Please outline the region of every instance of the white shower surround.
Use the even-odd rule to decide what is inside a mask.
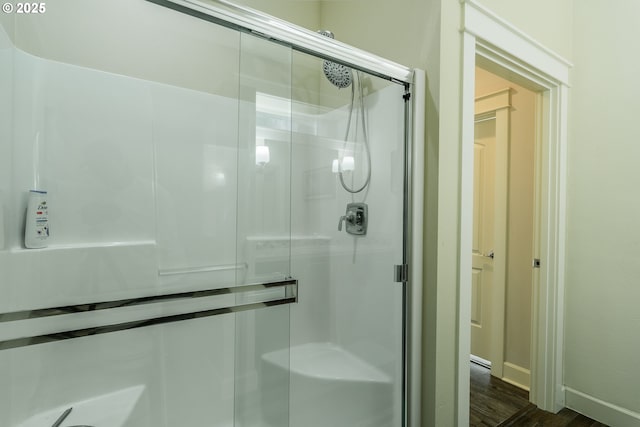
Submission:
[[[216,265],[235,264],[235,223],[221,221],[204,236],[185,201],[200,200],[202,210],[230,219],[236,216],[235,194],[237,121],[237,100],[42,59],[12,47],[2,50],[0,67],[14,70],[13,106],[14,116],[4,116],[2,129],[13,129],[13,138],[2,135],[3,171],[11,171],[2,190],[6,236],[4,249],[0,247],[0,266],[8,280],[2,284],[1,311],[82,303],[99,299],[115,299],[198,288],[209,284],[243,281],[227,270],[191,276],[179,282],[158,275],[158,271],[202,266],[214,259]],[[136,427],[212,424],[222,426],[233,424],[235,316],[224,316],[117,333],[0,352],[0,375],[9,380],[1,390],[0,411],[15,426],[39,412],[143,384],[146,391],[137,407],[142,414]],[[400,167],[403,157],[398,148],[385,145],[385,140],[399,140],[390,128],[374,129],[393,103],[383,98],[403,92],[399,86],[367,96],[374,171],[371,186],[389,190],[368,200],[372,214],[368,238],[359,240],[337,232],[337,219],[351,197],[338,186],[332,202],[312,211],[307,223],[318,227],[294,239],[292,274],[301,280],[301,304],[292,307],[291,345],[300,345],[328,341],[396,381],[392,386],[400,392],[401,317],[390,319],[371,309],[367,299],[376,298],[366,277],[389,277],[378,286],[397,286],[396,299],[387,303],[400,306],[400,285],[392,283],[391,265],[402,263],[389,257],[400,249],[387,243],[390,235],[401,245],[402,224],[382,217],[376,206],[402,205],[402,179],[389,171],[394,163]],[[51,193],[53,235],[49,249],[33,251],[22,249],[20,231],[26,191],[37,184]],[[78,327],[89,322],[126,321],[158,313],[162,308],[123,309],[95,317],[61,318],[28,321],[19,328],[0,325],[1,339]],[[339,139],[344,124],[329,119],[331,112],[314,117],[309,129],[330,122]],[[317,145],[298,145],[294,137],[294,174],[299,157],[317,149]],[[331,310],[309,310],[308,294],[327,303]],[[169,167],[181,161],[201,166],[192,174]],[[353,269],[353,257],[369,256],[368,261]],[[294,199],[293,208],[318,201]],[[202,191],[216,194],[217,198],[202,200]],[[91,359],[77,361],[77,354],[91,355]],[[404,124],[401,110],[396,112],[399,126]],[[401,408],[395,408],[394,418],[400,417]],[[180,305],[185,312],[195,304]],[[8,96],[9,84],[0,88]],[[179,223],[182,232],[172,232]],[[396,334],[380,333],[392,329]]]

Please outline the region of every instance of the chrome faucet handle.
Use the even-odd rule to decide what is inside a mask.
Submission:
[[[345,221],[348,223],[353,224],[355,219],[355,215],[353,212],[349,211],[346,215],[340,217],[338,225],[338,231],[342,231],[342,225]]]

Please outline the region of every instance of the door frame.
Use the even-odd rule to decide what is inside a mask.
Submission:
[[[536,177],[539,183],[536,195],[540,208],[536,229],[540,243],[533,256],[542,260],[541,268],[533,274],[538,287],[533,291],[532,312],[532,370],[530,401],[542,409],[555,412],[564,407],[563,366],[564,282],[565,263],[568,87],[571,64],[473,0],[464,0],[462,62],[461,182],[460,186],[459,273],[460,280],[458,320],[458,420],[467,420],[469,416],[469,373],[471,289],[471,253],[473,194],[473,155],[475,84],[476,59],[484,68],[503,76],[507,73],[509,80],[540,93],[540,134],[538,140],[539,163]]]

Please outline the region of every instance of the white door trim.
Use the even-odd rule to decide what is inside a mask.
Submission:
[[[464,9],[463,31],[461,191],[459,274],[460,280],[458,332],[458,420],[465,422],[469,414],[469,366],[470,332],[471,255],[473,192],[473,156],[475,67],[477,58],[483,65],[492,64],[510,72],[510,78],[517,83],[542,93],[542,129],[540,153],[540,170],[539,193],[541,210],[539,218],[539,252],[534,255],[542,260],[539,276],[539,286],[534,290],[532,368],[530,400],[544,410],[556,412],[564,407],[563,372],[564,271],[565,262],[567,114],[569,72],[571,64],[535,41],[473,0],[466,0],[463,5]]]

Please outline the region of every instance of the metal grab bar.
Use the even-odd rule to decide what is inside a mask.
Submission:
[[[10,349],[58,341],[132,329],[168,323],[239,312],[280,305],[289,304],[297,302],[297,279],[287,279],[280,281],[240,286],[233,288],[226,288],[167,295],[147,298],[156,298],[137,304],[145,304],[162,301],[189,298],[197,298],[214,295],[248,292],[276,288],[280,287],[286,289],[284,298],[248,304],[243,304],[193,312],[132,321],[95,327],[63,331],[41,335],[11,339],[0,341],[0,351]],[[125,301],[133,301],[131,303],[118,306],[137,305],[135,300],[121,300]],[[59,310],[57,308],[41,310]],[[106,302],[97,304],[110,304]],[[57,313],[61,315],[70,313]],[[174,297],[179,294],[182,297]]]
[[[205,290],[193,291],[126,299],[87,303],[73,305],[12,312],[0,313],[0,323],[5,322],[71,314],[90,312],[109,309],[142,305],[169,301],[207,297],[220,295],[240,293],[260,290],[291,285],[297,286],[297,280],[291,279],[285,279],[285,280],[262,283],[258,283],[232,287],[217,288]]]

